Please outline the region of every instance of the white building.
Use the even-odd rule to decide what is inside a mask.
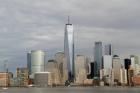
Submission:
[[[132,55],[130,56],[131,64],[131,68],[134,69],[137,63],[138,65],[139,63],[139,61],[138,56]]]
[[[120,77],[119,81],[121,84],[122,85],[126,85],[127,83],[127,70],[123,68],[121,69],[120,70]]]
[[[58,68],[58,66],[55,60],[49,60],[47,64],[46,65],[46,70],[45,68],[46,72],[49,72],[53,74],[53,81],[55,85],[60,85],[61,84],[60,80],[61,82],[60,77],[60,72]]]
[[[100,80],[105,82],[105,84],[112,85],[114,85],[114,70],[112,69],[101,69],[100,72]]]
[[[103,68],[106,69],[112,69],[112,56],[110,55],[104,55],[103,58]]]
[[[114,80],[119,81],[119,80],[120,76],[119,78],[120,74],[120,71],[121,67],[122,67],[120,58],[117,56],[115,57],[113,57],[113,64],[114,76]]]
[[[134,70],[134,76],[140,76],[140,66],[138,56],[134,55],[131,55],[130,57],[131,63],[130,68]]]

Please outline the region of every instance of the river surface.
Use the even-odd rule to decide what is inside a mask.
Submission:
[[[0,93],[140,93],[140,87],[135,88],[123,87],[70,87],[62,88],[58,87],[60,88],[12,88],[4,89],[0,88]]]

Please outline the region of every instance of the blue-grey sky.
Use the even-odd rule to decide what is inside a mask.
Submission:
[[[122,57],[129,57],[130,54],[140,55],[140,42],[139,44],[140,36],[140,7],[140,0],[0,0],[0,63],[7,61],[8,65],[10,69],[14,69],[18,66],[23,67],[21,66],[26,66],[26,53],[31,50],[40,49],[47,51],[47,55],[50,57],[55,53],[59,51],[63,51],[64,31],[64,25],[67,21],[67,17],[69,14],[71,18],[71,22],[74,25],[76,54],[83,54],[89,56],[93,56],[93,49],[95,41],[103,41],[104,44],[111,43],[114,47],[114,52]]]

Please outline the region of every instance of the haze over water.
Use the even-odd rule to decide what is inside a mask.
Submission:
[[[0,93],[140,93],[140,88],[136,88],[122,87],[115,87],[117,88],[113,87],[69,87],[67,88],[10,88],[6,90],[2,89],[0,89]]]

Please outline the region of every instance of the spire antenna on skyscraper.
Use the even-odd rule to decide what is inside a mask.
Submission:
[[[74,76],[74,35],[73,26],[74,25],[70,24],[70,19],[68,15],[68,22],[65,26],[65,30],[64,45],[64,53],[66,58],[66,62],[69,64],[67,64],[68,70],[68,80],[72,80],[73,82]]]
[[[70,24],[70,17],[68,15],[68,24]]]

